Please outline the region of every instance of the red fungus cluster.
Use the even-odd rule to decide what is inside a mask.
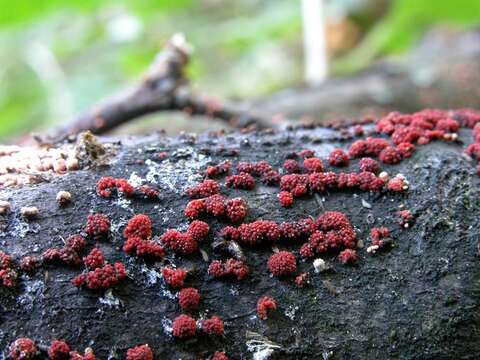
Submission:
[[[193,221],[190,225],[185,234],[177,230],[173,229],[168,230],[162,235],[161,240],[163,244],[164,244],[173,251],[185,255],[191,254],[198,249],[198,243],[204,239],[208,235],[209,229],[209,225],[201,221]]]
[[[293,204],[294,199],[293,194],[287,191],[281,191],[277,196],[279,200],[281,206],[287,208],[287,207],[291,207]]]
[[[229,173],[231,168],[231,162],[227,160],[217,165],[209,166],[207,168],[205,173],[206,177],[210,178],[218,176],[225,175]]]
[[[33,273],[41,264],[41,259],[33,256],[24,256],[20,261],[20,268],[23,272],[28,273]]]
[[[89,289],[94,290],[104,290],[115,286],[122,282],[126,278],[126,274],[124,265],[120,262],[117,262],[113,265],[107,264],[100,268],[96,268],[95,270],[87,272],[86,274],[81,274],[72,279],[72,283],[77,287],[84,286]]]
[[[200,301],[201,296],[198,290],[194,288],[183,288],[178,294],[178,301],[181,308],[186,311],[192,311],[198,309]]]
[[[184,211],[185,216],[191,219],[197,219],[204,214],[212,215],[217,218],[227,218],[232,222],[240,222],[247,216],[247,204],[244,199],[239,198],[229,199],[221,195],[214,195],[204,199],[198,199],[190,201],[187,205]]]
[[[257,313],[259,318],[263,320],[267,320],[267,315],[269,310],[275,310],[278,308],[274,299],[270,297],[264,296],[259,299],[257,303]]]
[[[359,167],[360,171],[365,172],[363,171],[370,172],[376,174],[380,173],[380,167],[377,161],[369,157],[365,157],[361,159],[359,163]]]
[[[108,217],[103,214],[97,213],[88,215],[87,219],[87,223],[84,230],[90,236],[96,237],[100,237],[107,236],[110,230],[111,223]]]
[[[52,248],[48,249],[42,253],[42,257],[43,263],[56,263],[60,262],[72,266],[77,266],[82,264],[82,260],[80,256],[87,244],[86,240],[80,234],[76,234],[71,236],[67,239],[63,248]]]
[[[295,273],[297,269],[296,260],[294,254],[288,251],[281,251],[274,254],[268,259],[267,265],[269,270],[273,275],[278,277],[283,276],[290,275]]]
[[[207,179],[201,183],[195,186],[191,187],[186,190],[187,195],[191,198],[203,198],[220,193],[220,188],[219,183],[213,180]]]
[[[149,199],[157,199],[160,194],[158,190],[151,187],[147,185],[143,185],[136,188],[132,185],[125,179],[121,178],[114,178],[109,176],[100,178],[97,182],[97,193],[101,196],[107,198],[112,196],[116,192],[124,196],[129,197],[136,195]]]
[[[103,177],[98,180],[97,185],[97,192],[100,196],[105,197],[110,197],[114,191],[117,191],[125,196],[129,196],[133,195],[135,189],[126,179],[109,177]]]
[[[265,161],[260,161],[255,163],[241,162],[237,164],[236,169],[237,173],[246,173],[250,174],[254,176],[259,176],[264,183],[268,185],[275,185],[279,183],[280,177],[279,173],[269,164]]]
[[[129,237],[123,245],[123,251],[129,254],[136,254],[136,256],[145,258],[160,259],[164,257],[165,251],[163,247],[158,243],[152,240],[145,240],[139,237]]]
[[[206,333],[208,335],[223,335],[224,331],[224,323],[222,319],[220,317],[216,316],[212,316],[210,319],[206,319],[201,322],[201,327],[202,331]]]
[[[182,288],[184,284],[185,279],[187,275],[187,273],[186,269],[180,268],[176,268],[176,269],[167,266],[167,267],[162,268],[161,271],[163,277],[165,281],[170,287],[175,288]]]
[[[13,266],[12,258],[8,255],[2,251],[0,251],[0,280],[2,285],[9,288],[15,287],[18,274],[17,273]]]
[[[229,359],[225,353],[226,352],[222,352],[216,351],[212,356],[211,360],[229,360]]]
[[[385,186],[385,180],[377,176],[373,172],[364,171],[357,173],[353,172],[349,173],[342,172],[338,174],[331,172],[317,172],[309,174],[291,174],[282,176],[280,184],[281,191],[286,191],[291,193],[293,197],[300,197],[312,193],[324,193],[328,190],[357,189],[364,191],[368,191],[377,192],[382,190]]]
[[[83,261],[86,267],[93,270],[94,269],[98,268],[103,267],[105,263],[105,259],[103,253],[97,248],[93,248],[87,256],[83,258]]]
[[[129,220],[127,225],[124,230],[123,233],[126,238],[134,237],[138,237],[144,239],[149,239],[152,234],[152,223],[150,218],[146,215],[142,214],[139,214],[134,216]]]
[[[339,251],[345,248],[353,249],[356,245],[356,234],[351,224],[346,215],[340,212],[332,211],[325,211],[316,221],[316,231],[311,234],[307,242],[300,248],[300,254],[304,257],[308,258],[312,257],[316,254],[320,254],[329,251]]]
[[[288,159],[283,163],[283,167],[287,173],[291,174],[295,173],[299,173],[301,172],[301,168],[299,162],[293,159]]]
[[[398,220],[399,225],[405,228],[407,228],[413,224],[414,218],[414,217],[410,210],[406,209],[408,210],[401,210],[397,212]]]
[[[153,354],[148,344],[144,344],[146,345],[141,345],[131,348],[127,350],[127,355],[126,360],[153,360]]]
[[[323,172],[323,168],[324,169],[322,160],[316,157],[308,157],[310,158],[305,158],[303,162],[303,166],[306,172],[311,173]]]
[[[195,241],[200,242],[205,239],[208,235],[210,228],[208,224],[202,221],[196,220],[193,221],[193,222],[189,224],[187,231],[187,232]]]
[[[175,318],[172,325],[172,335],[177,338],[186,338],[193,337],[196,333],[196,320],[191,317],[187,315],[183,314]]]
[[[351,264],[355,263],[358,259],[358,256],[356,251],[352,249],[345,249],[341,251],[338,256],[338,260],[343,264]]]
[[[51,344],[48,349],[48,355],[51,360],[66,360],[70,358],[70,348],[68,344],[64,341],[62,340],[54,340]]]
[[[243,261],[232,258],[225,261],[215,260],[211,262],[208,269],[208,273],[212,276],[216,278],[229,277],[236,277],[238,281],[243,279],[247,276],[249,272],[249,268]]]
[[[241,172],[241,174],[228,176],[225,180],[225,186],[240,189],[250,190],[254,188],[255,186],[255,180],[253,176],[248,173]]]
[[[258,245],[265,242],[270,243],[275,243],[280,237],[280,231],[278,226],[275,222],[267,220],[257,220],[253,222],[241,224],[237,229],[238,233],[237,237],[240,242],[250,245]]]
[[[301,288],[306,287],[310,282],[309,272],[304,272],[296,276],[295,281],[296,285]]]
[[[384,227],[375,227],[370,230],[371,247],[370,245],[367,249],[368,254],[369,253],[374,253],[379,250],[383,249],[391,243],[391,239],[389,238],[390,232],[388,228]]]
[[[9,357],[14,360],[30,360],[35,358],[38,353],[38,350],[35,344],[31,339],[27,338],[19,338],[12,342],[9,348]]]
[[[337,166],[339,167],[344,166],[348,166],[349,162],[349,156],[341,149],[334,149],[329,155],[328,160],[330,165],[333,166]]]

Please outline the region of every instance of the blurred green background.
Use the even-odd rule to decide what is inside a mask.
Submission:
[[[250,0],[232,1],[210,0],[141,0],[119,1],[69,0],[0,0],[0,142],[27,132],[57,125],[106,97],[127,86],[142,74],[162,45],[174,32],[183,32],[195,50],[187,72],[194,86],[204,93],[222,98],[240,98],[245,99],[268,95],[282,88],[299,86],[303,84],[302,21],[300,2],[293,0]],[[431,27],[439,24],[467,29],[480,23],[480,0],[325,0],[326,12],[327,43],[330,56],[331,76],[343,75],[357,71],[367,66],[378,57],[406,51]]]

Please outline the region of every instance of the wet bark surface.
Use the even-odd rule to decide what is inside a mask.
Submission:
[[[104,253],[108,262],[121,261],[127,266],[128,279],[108,294],[76,289],[69,281],[84,269],[65,266],[47,266],[31,276],[22,274],[15,289],[0,288],[0,345],[4,357],[9,343],[19,337],[31,337],[37,344],[48,345],[53,339],[64,339],[76,350],[93,347],[98,359],[124,359],[127,348],[148,342],[157,359],[207,359],[214,351],[225,350],[231,359],[250,359],[254,354],[247,345],[247,331],[254,332],[276,344],[269,359],[477,359],[480,355],[479,311],[480,293],[480,266],[478,260],[480,204],[479,177],[474,174],[474,167],[462,155],[463,145],[438,141],[418,148],[413,157],[393,166],[381,167],[391,174],[402,173],[411,183],[407,194],[392,193],[334,192],[296,200],[292,209],[281,208],[276,197],[279,188],[258,185],[251,191],[222,188],[224,194],[244,197],[250,206],[247,221],[267,219],[279,222],[320,215],[325,209],[346,212],[359,237],[368,246],[368,233],[372,226],[388,226],[396,245],[390,250],[372,255],[359,248],[359,260],[355,266],[342,266],[332,254],[321,256],[333,266],[331,271],[318,274],[313,271],[312,261],[299,261],[299,270],[311,272],[311,286],[299,289],[291,279],[272,278],[265,264],[272,251],[270,247],[244,248],[251,274],[242,282],[212,279],[207,273],[208,264],[199,253],[189,257],[177,257],[170,253],[161,262],[146,262],[127,256],[121,251],[123,227],[133,214],[143,213],[150,216],[154,224],[154,235],[159,236],[168,228],[185,229],[188,223],[182,211],[189,200],[184,194],[185,188],[200,181],[202,172],[209,163],[265,160],[279,168],[288,154],[308,147],[324,158],[335,146],[346,147],[353,140],[333,130],[318,128],[290,130],[281,132],[170,138],[154,135],[147,138],[123,139],[110,165],[73,172],[37,186],[1,190],[0,197],[12,203],[12,211],[4,219],[0,241],[1,249],[18,259],[26,255],[40,255],[46,248],[63,246],[63,239],[82,230],[89,212],[103,212],[111,218],[113,231],[109,240],[96,243]],[[201,307],[195,318],[217,315],[225,320],[225,337],[215,338],[199,335],[189,340],[174,340],[170,334],[171,320],[182,313],[175,298],[162,279],[160,268],[169,263],[197,270],[186,285],[198,288],[202,296]],[[117,198],[104,199],[95,194],[96,179],[107,175],[157,185],[163,194],[159,201]],[[279,307],[265,322],[255,316],[256,301],[264,294],[275,298]],[[211,260],[222,258],[209,247],[225,223],[207,217],[211,229],[209,237],[201,246]],[[408,229],[399,227],[395,213],[402,204],[416,216],[415,224]],[[37,220],[26,222],[19,216],[21,206],[37,206],[41,213]],[[71,191],[74,200],[69,206],[59,207],[54,198],[59,190]],[[300,243],[282,243],[277,247],[298,252]],[[159,161],[158,153],[166,151],[169,157]],[[355,159],[348,168],[352,171],[359,169]],[[469,142],[471,133],[467,132],[460,137]],[[96,245],[90,238],[89,249]]]

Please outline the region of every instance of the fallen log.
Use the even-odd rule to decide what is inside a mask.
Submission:
[[[266,161],[278,170],[287,158],[301,159],[295,154],[304,149],[311,149],[324,160],[334,148],[348,149],[351,143],[361,138],[359,129],[333,129],[299,126],[280,131],[217,133],[169,138],[159,134],[139,138],[103,139],[100,145],[87,136],[87,144],[78,144],[76,154],[80,169],[42,178],[33,185],[3,187],[0,199],[9,203],[2,212],[1,250],[12,256],[19,276],[14,287],[0,286],[0,347],[6,357],[11,343],[17,338],[29,337],[37,344],[40,358],[47,358],[47,348],[54,339],[63,339],[76,351],[92,348],[98,359],[124,359],[127,349],[147,343],[157,359],[209,359],[215,351],[225,351],[230,359],[344,359],[398,358],[419,359],[474,359],[480,356],[479,313],[480,279],[478,221],[480,214],[480,180],[470,159],[463,155],[464,143],[471,143],[471,130],[462,128],[456,141],[438,140],[417,148],[413,156],[394,165],[381,164],[381,168],[392,176],[401,172],[409,182],[409,191],[328,190],[315,195],[295,198],[292,208],[282,208],[277,200],[278,186],[266,186],[258,178],[252,191],[221,186],[221,192],[230,198],[241,197],[248,203],[247,223],[260,219],[283,223],[310,217],[316,218],[326,211],[341,211],[356,229],[358,261],[352,265],[341,265],[336,251],[316,255],[326,263],[315,271],[312,259],[302,260],[298,253],[303,241],[286,241],[258,246],[240,245],[251,273],[243,280],[213,278],[207,271],[211,260],[227,258],[224,252],[210,245],[221,240],[220,232],[230,221],[209,216],[201,218],[210,225],[209,235],[200,245],[201,251],[188,256],[178,255],[167,249],[164,259],[143,260],[122,251],[125,225],[134,214],[147,214],[153,222],[153,238],[158,239],[168,229],[186,230],[189,221],[182,212],[190,200],[185,194],[186,190],[202,181],[206,167],[229,160],[233,163]],[[81,266],[72,266],[64,263],[44,264],[31,273],[20,271],[17,264],[26,256],[40,257],[49,248],[61,249],[71,234],[83,234],[88,241],[88,251],[95,246],[102,251],[108,263],[122,262],[126,269],[126,279],[106,292],[74,287],[71,280],[86,270]],[[200,309],[190,313],[197,320],[217,315],[225,322],[225,336],[209,336],[201,332],[186,340],[172,337],[172,320],[182,313],[176,298],[177,291],[166,284],[161,269],[168,265],[190,269],[185,286],[197,288],[201,295]],[[267,268],[267,259],[278,249],[292,251],[297,258],[297,274],[309,272],[309,285],[299,288],[292,277],[273,278]],[[110,197],[98,196],[96,184],[104,176],[127,179],[132,186],[147,185],[158,190],[160,195],[148,198],[111,193]],[[87,236],[85,226],[88,214],[103,213],[111,219],[111,230],[106,238]],[[393,246],[373,254],[368,252],[370,229],[381,226],[389,227]],[[275,299],[278,310],[269,312],[266,321],[256,316],[256,301],[264,295]],[[409,209],[415,223],[399,226],[397,211]],[[325,166],[336,173],[358,171],[359,159],[351,159],[347,169]],[[56,201],[59,191],[69,191],[72,201],[60,204]],[[22,207],[37,207],[38,214],[28,212]],[[102,162],[92,160],[94,154],[101,154]],[[367,135],[373,128],[367,124],[364,129]]]

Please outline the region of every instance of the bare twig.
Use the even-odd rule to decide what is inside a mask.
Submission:
[[[259,129],[273,127],[277,124],[258,115],[251,114],[246,107],[240,104],[223,103],[208,97],[195,95],[189,87],[184,71],[190,57],[190,46],[181,35],[175,35],[158,55],[141,80],[131,89],[116,96],[107,99],[78,117],[46,139],[36,137],[39,142],[50,142],[60,140],[83,131],[88,130],[95,134],[101,134],[129,121],[150,113],[177,110],[184,111],[191,115],[205,115],[227,121],[232,126],[240,128],[253,125]]]

